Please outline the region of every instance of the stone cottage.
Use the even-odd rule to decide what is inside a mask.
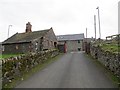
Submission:
[[[58,48],[61,52],[65,52],[78,51],[82,51],[83,50],[83,46],[84,34],[83,33],[81,34],[77,34],[63,35],[59,35],[57,36],[58,44]]]
[[[38,52],[40,51],[53,49],[57,47],[57,39],[52,28],[52,27],[49,29],[44,30],[34,31],[31,30],[32,26],[30,23],[29,21],[26,25],[26,29],[24,33],[17,33],[12,36],[3,42],[2,41],[3,52],[2,50],[3,54],[16,54],[23,53],[34,52]]]

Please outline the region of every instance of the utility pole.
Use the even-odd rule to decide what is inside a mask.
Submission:
[[[86,43],[87,41],[87,27],[86,29]]]
[[[99,28],[99,39],[101,39],[101,33],[100,22],[100,18],[99,7],[95,8],[98,10],[98,16]]]
[[[96,15],[94,15],[94,23],[95,35],[95,41],[96,39]]]
[[[86,36],[85,47],[85,51],[87,54],[88,49],[87,51],[87,27],[86,29]]]
[[[9,25],[8,28],[8,39],[9,37],[9,32],[11,26],[12,28],[12,25]]]

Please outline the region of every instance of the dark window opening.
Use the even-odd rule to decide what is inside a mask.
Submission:
[[[81,48],[78,48],[78,51],[81,51]]]
[[[78,43],[80,43],[80,40],[78,40]]]

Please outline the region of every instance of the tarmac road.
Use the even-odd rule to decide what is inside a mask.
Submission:
[[[64,55],[56,61],[46,67],[42,70],[35,74],[27,80],[24,81],[15,88],[113,88],[115,87],[112,82],[112,81],[108,79],[108,78],[105,74],[100,67],[99,67],[91,60],[89,60],[89,58],[85,56],[83,52],[72,52]]]

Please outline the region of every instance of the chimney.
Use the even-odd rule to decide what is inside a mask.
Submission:
[[[49,28],[52,29],[52,28],[53,27]]]
[[[32,29],[32,26],[29,21],[27,24],[26,22],[26,33],[32,32],[31,27]]]

